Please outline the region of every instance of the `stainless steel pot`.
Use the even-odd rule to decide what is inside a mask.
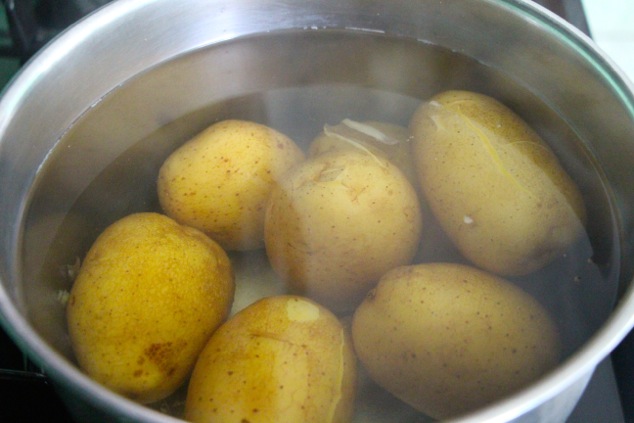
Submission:
[[[573,295],[575,312],[568,317],[569,330],[576,334],[562,365],[533,385],[460,421],[564,421],[580,397],[597,364],[609,354],[634,325],[634,287],[631,282],[634,233],[634,97],[632,85],[582,33],[539,6],[520,0],[321,0],[317,1],[181,0],[118,0],[74,26],[41,51],[21,72],[4,93],[0,105],[0,236],[1,250],[0,321],[22,349],[46,371],[79,421],[174,421],[170,416],[121,398],[88,379],[74,366],[68,343],[60,294],[70,285],[60,271],[60,264],[72,265],[103,226],[128,212],[156,207],[151,179],[159,162],[175,146],[216,118],[239,116],[265,120],[301,139],[344,110],[362,117],[380,113],[397,121],[421,101],[442,87],[476,88],[499,96],[519,110],[543,134],[558,141],[552,147],[559,152],[574,152],[566,164],[581,181],[590,209],[590,238],[603,284],[594,284]]]

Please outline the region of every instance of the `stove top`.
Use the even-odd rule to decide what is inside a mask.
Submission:
[[[61,423],[73,421],[42,371],[27,359],[4,332],[0,329],[0,422],[48,422],[53,418]],[[13,59],[17,64],[16,69],[56,34],[82,17],[112,0],[43,0],[35,1],[11,0],[0,0],[0,5],[4,8],[8,27],[3,35],[6,41],[0,44],[0,59]],[[623,401],[624,409],[620,399],[631,382],[627,380],[622,383],[620,392],[616,376],[620,372],[613,369],[613,360],[609,358],[599,365],[582,399],[569,419],[569,423],[592,423],[597,422],[616,423],[634,421],[634,410],[630,409],[632,401]],[[536,2],[564,18],[590,36],[581,0],[536,0]],[[620,364],[624,361],[621,353],[616,362]]]

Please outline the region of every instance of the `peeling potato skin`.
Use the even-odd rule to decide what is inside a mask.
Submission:
[[[464,256],[478,266],[504,276],[524,275],[539,269],[553,260],[579,239],[584,230],[586,208],[578,188],[566,173],[549,147],[519,116],[491,97],[464,91],[447,91],[436,96],[421,106],[412,117],[410,125],[414,138],[413,149],[421,186],[429,205],[440,224]]]
[[[473,411],[527,386],[557,365],[560,353],[560,341],[556,326],[542,306],[530,296],[502,278],[469,266],[445,263],[435,263],[400,267],[388,272],[355,312],[352,324],[353,344],[359,360],[375,382],[394,395],[418,410],[436,419],[447,419]]]
[[[265,243],[267,255],[274,270],[294,293],[307,296],[325,305],[338,314],[353,310],[384,273],[391,268],[410,263],[416,252],[424,225],[417,194],[403,173],[386,159],[359,150],[345,150],[321,154],[306,161],[292,171],[284,181],[271,193],[265,217]]]
[[[411,137],[409,128],[384,122],[368,121],[363,123],[383,132],[396,139],[401,141],[396,144],[386,144],[378,142],[372,143],[356,140],[356,144],[348,142],[336,136],[328,135],[323,132],[319,134],[314,138],[309,147],[308,155],[312,157],[329,152],[347,149],[354,149],[365,148],[373,154],[385,157],[395,165],[403,172],[414,187],[418,188],[418,182],[415,165],[411,153]]]
[[[197,356],[212,333],[228,315],[234,296],[234,276],[228,257],[221,247],[198,230],[182,226],[166,216],[154,213],[138,213],[126,217],[112,224],[99,236],[85,257],[71,291],[67,305],[67,320],[72,346],[80,368],[96,381],[125,396],[140,403],[151,403],[167,397],[184,383],[194,365]]]
[[[305,298],[287,295],[265,298],[254,303],[235,315],[216,331],[199,357],[189,385],[185,410],[185,419],[194,422],[234,422],[343,423],[351,421],[356,385],[356,360],[348,334],[334,315],[325,308]]]

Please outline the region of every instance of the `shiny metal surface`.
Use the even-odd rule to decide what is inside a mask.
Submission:
[[[210,100],[251,95],[273,87],[284,88],[302,81],[328,80],[355,82],[363,69],[327,67],[327,74],[315,74],[310,65],[300,66],[292,54],[278,58],[290,66],[249,71],[267,51],[253,51],[230,58],[234,64],[244,60],[244,66],[227,67],[231,80],[201,86],[198,81],[208,73],[222,76],[222,63],[184,60],[188,53],[229,40],[276,31],[337,29],[370,34],[383,34],[438,45],[478,60],[515,80],[564,118],[599,161],[614,192],[621,219],[623,248],[620,291],[617,306],[593,337],[546,379],[503,401],[460,421],[563,422],[578,400],[596,365],[612,350],[634,325],[634,289],[631,284],[634,235],[634,140],[634,98],[632,86],[580,31],[539,7],[524,1],[465,0],[412,2],[407,0],[273,1],[145,0],[118,0],[64,33],[30,62],[3,95],[0,105],[0,236],[1,262],[0,316],[3,325],[23,349],[54,379],[78,419],[96,412],[106,421],[173,421],[169,417],[119,397],[93,383],[74,367],[67,351],[63,315],[53,305],[56,286],[34,283],[20,266],[31,251],[23,251],[24,242],[37,246],[33,239],[24,239],[30,196],[46,161],[53,155],[73,170],[66,169],[63,192],[51,189],[52,204],[65,204],[67,209],[105,165],[131,147],[130,143],[155,133],[168,122],[207,105]],[[426,91],[416,85],[417,63],[400,63],[413,74],[392,75],[390,57],[383,57],[374,76],[375,87],[425,98]],[[64,145],[64,153],[56,149],[59,138],[78,130],[85,145],[74,157],[73,145]],[[79,118],[101,107],[104,119],[90,124],[80,124]],[[50,234],[61,224],[61,216],[47,222]],[[42,249],[50,240],[41,238]],[[142,92],[152,93],[147,97],[136,95]]]

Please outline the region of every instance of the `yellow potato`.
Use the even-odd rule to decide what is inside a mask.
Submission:
[[[166,160],[160,169],[157,186],[160,204],[166,214],[181,223],[200,229],[228,250],[248,250],[261,248],[263,244],[263,225],[265,204],[270,192],[287,170],[304,159],[304,154],[294,142],[284,135],[268,127],[254,122],[239,120],[226,120],[214,124],[173,152]]]
[[[230,309],[234,292],[233,272],[228,257],[220,247],[198,230],[182,226],[165,216],[154,213],[138,213],[123,218],[109,226],[97,239],[85,257],[71,291],[67,305],[68,327],[73,349],[80,367],[92,378],[116,392],[142,403],[154,402],[168,396],[182,384],[190,373],[197,357],[212,333],[226,317]]]
[[[435,263],[401,267],[388,272],[355,312],[352,325],[353,345],[360,361],[377,383],[403,401],[434,418],[444,419],[472,411],[508,395],[534,381],[557,364],[560,347],[560,343],[556,327],[540,304],[528,294],[501,278],[472,267],[456,264]]]
[[[447,259],[461,254],[455,252],[455,247],[434,218],[420,191],[420,186],[415,164],[412,153],[412,137],[408,128],[384,122],[371,121],[359,122],[344,119],[340,124],[333,126],[325,125],[323,130],[311,143],[308,150],[309,158],[328,152],[346,150],[361,150],[387,159],[402,171],[415,189],[419,196],[421,211],[425,224],[425,229],[422,235],[421,244],[414,262],[435,261],[440,257]]]
[[[358,149],[387,158],[405,174],[415,188],[418,184],[418,180],[415,165],[411,152],[411,142],[412,138],[408,128],[385,122],[372,121],[358,122],[345,118],[340,124],[333,126],[325,125],[323,130],[312,142],[309,147],[309,156],[314,156],[332,151],[338,151],[344,149]]]
[[[193,422],[230,422],[341,423],[350,421],[353,413],[356,377],[356,361],[348,335],[336,317],[325,308],[307,299],[293,296],[276,296],[262,299],[244,309],[220,327],[212,337],[197,361],[188,389],[184,418]]]
[[[338,313],[352,310],[387,270],[410,262],[415,254],[421,234],[422,220],[417,195],[401,171],[384,158],[356,150],[347,150],[323,154],[308,160],[298,167],[272,192],[267,208],[265,223],[265,239],[266,251],[273,268],[292,290],[314,299]]]
[[[429,205],[443,228],[464,256],[478,266],[501,275],[523,275],[539,269],[560,255],[578,239],[584,230],[585,210],[582,198],[577,187],[563,169],[552,151],[522,119],[502,104],[487,96],[463,91],[449,91],[437,95],[418,109],[411,120],[411,129],[414,136],[413,148],[423,192]]]

